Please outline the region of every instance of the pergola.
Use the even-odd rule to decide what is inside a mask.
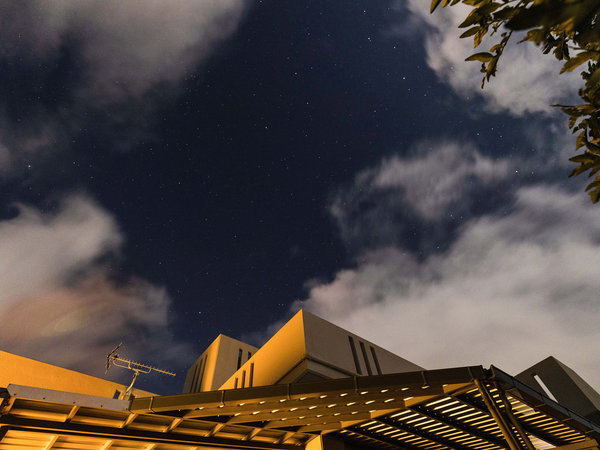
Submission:
[[[34,448],[39,449],[181,449],[185,448],[298,449],[319,444],[318,448],[432,449],[527,450],[554,448],[569,450],[596,448],[600,433],[599,426],[565,408],[493,366],[489,369],[473,366],[447,369],[326,380],[322,381],[140,398],[124,401],[12,385],[1,394],[0,449]]]

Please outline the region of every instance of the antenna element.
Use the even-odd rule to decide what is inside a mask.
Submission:
[[[107,373],[111,364],[117,367],[128,369],[134,372],[133,380],[124,392],[119,395],[119,399],[128,398],[135,382],[140,373],[146,374],[154,371],[171,376],[176,376],[175,372],[172,372],[136,362],[120,357],[118,351],[123,344],[122,342],[114,348],[107,356],[106,367],[106,371]]]

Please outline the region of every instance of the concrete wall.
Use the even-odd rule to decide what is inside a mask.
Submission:
[[[424,370],[421,367],[327,321],[304,311],[300,311],[291,319],[238,370],[221,385],[218,389],[229,389],[254,386],[260,386],[332,378],[341,378],[356,375],[373,375]],[[353,354],[351,341],[354,345],[355,354]]]
[[[278,383],[283,376],[303,360],[306,353],[303,316],[300,311],[289,321],[268,341],[235,373],[225,382],[221,385],[220,389],[228,389],[244,387],[250,387],[250,379],[252,379],[252,386],[264,386]]]
[[[112,398],[117,391],[122,392],[126,389],[124,385],[49,364],[6,352],[0,350],[0,387],[6,387],[10,384],[21,385],[54,390]],[[133,395],[137,397],[151,396],[153,393],[133,388]]]
[[[187,372],[183,393],[216,390],[238,369],[238,363],[242,364],[248,361],[248,354],[253,355],[258,348],[221,334],[212,343],[201,355]]]
[[[600,394],[597,392],[573,370],[555,358],[550,356],[522,372],[516,376],[517,379],[530,386],[539,392],[547,395],[546,390],[537,381],[535,377],[538,376],[539,378],[558,403],[587,418],[595,422],[600,424]]]
[[[354,375],[373,375],[389,373],[406,372],[423,370],[423,368],[382,348],[319,317],[303,311],[305,328],[307,354],[312,358],[318,361],[323,361]],[[352,350],[353,343],[356,355],[356,363]]]

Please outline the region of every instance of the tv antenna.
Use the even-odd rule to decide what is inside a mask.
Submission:
[[[175,372],[172,372],[147,365],[143,364],[121,357],[118,352],[123,345],[122,341],[107,355],[106,368],[107,373],[111,365],[111,364],[117,367],[128,369],[134,372],[133,379],[127,389],[120,394],[118,398],[123,399],[128,398],[135,382],[140,373],[145,374],[152,372],[156,372],[172,376],[176,376]]]

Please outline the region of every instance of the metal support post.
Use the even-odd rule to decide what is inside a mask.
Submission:
[[[481,381],[476,378],[474,381],[481,395],[485,405],[496,422],[511,450],[521,450],[517,440],[509,426],[504,419],[501,414],[490,393]]]

